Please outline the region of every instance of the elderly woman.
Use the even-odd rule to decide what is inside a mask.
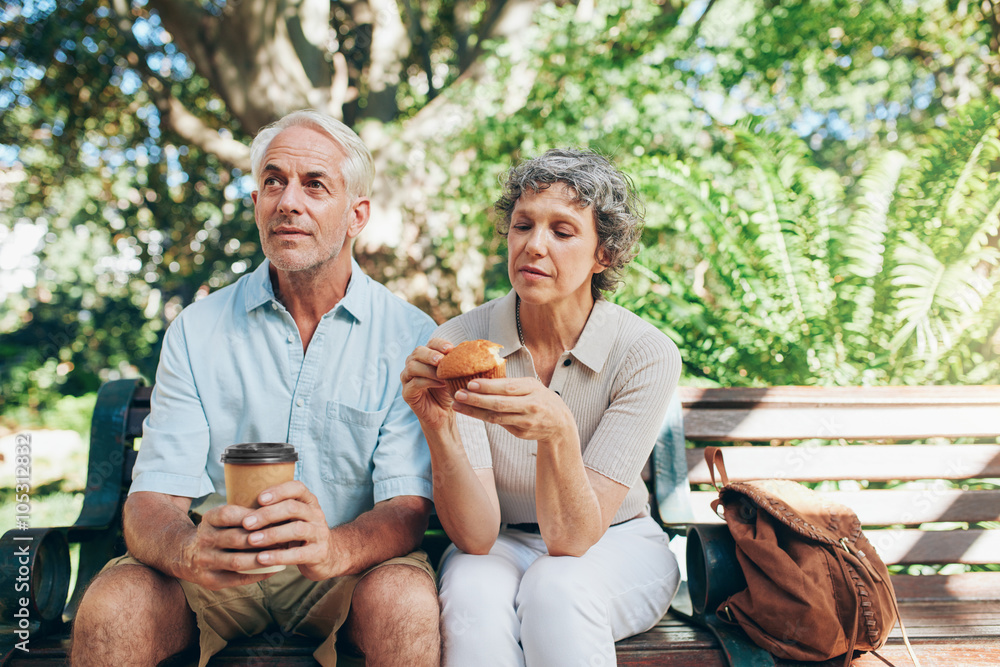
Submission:
[[[634,187],[607,159],[589,151],[551,150],[510,170],[496,209],[500,215],[499,232],[507,238],[511,293],[441,325],[428,345],[415,349],[402,373],[403,395],[419,419],[431,451],[436,510],[454,545],[443,557],[440,576],[445,664],[466,667],[478,665],[615,665],[614,641],[652,628],[667,610],[680,576],[666,536],[649,514],[647,491],[640,476],[680,374],[680,355],[675,345],[659,330],[601,296],[615,288],[640,236],[641,216]],[[476,380],[453,396],[436,376],[436,365],[456,343],[483,338],[502,344],[508,378]]]

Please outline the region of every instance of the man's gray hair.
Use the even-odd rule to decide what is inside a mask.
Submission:
[[[291,127],[302,126],[311,128],[326,134],[344,150],[346,157],[342,169],[342,175],[347,193],[353,197],[370,196],[374,179],[374,163],[370,152],[357,134],[342,122],[325,113],[310,108],[289,113],[277,121],[261,129],[253,140],[250,148],[252,175],[256,187],[260,187],[260,180],[264,156],[271,142],[280,132]]]
[[[502,186],[502,192],[494,207],[499,216],[496,231],[505,238],[509,231],[513,211],[518,200],[524,192],[536,193],[558,182],[565,183],[575,194],[575,202],[584,208],[592,204],[598,239],[597,259],[607,266],[604,271],[593,276],[591,285],[593,297],[598,300],[604,292],[613,292],[621,282],[625,266],[635,257],[643,226],[644,210],[633,182],[605,157],[593,151],[562,148],[550,150],[538,157],[524,161],[510,169]]]

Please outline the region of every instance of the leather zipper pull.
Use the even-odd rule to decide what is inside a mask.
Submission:
[[[856,557],[864,566],[874,581],[881,583],[883,579],[871,564],[864,552],[860,550],[855,546],[849,542],[847,537],[841,537],[839,542],[846,552]]]

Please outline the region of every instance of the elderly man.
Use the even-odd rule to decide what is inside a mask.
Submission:
[[[431,565],[418,548],[431,506],[430,458],[418,422],[402,398],[399,377],[409,351],[427,340],[434,327],[432,320],[364,275],[352,256],[351,243],[369,221],[373,166],[370,153],[355,133],[335,119],[314,111],[296,111],[261,131],[252,143],[255,217],[266,261],[253,273],[186,308],[165,335],[152,403],[122,520],[129,554],[110,563],[90,586],[75,619],[72,665],[152,665],[199,642],[202,666],[230,640],[266,631],[326,638],[314,655],[323,666],[336,664],[335,640],[346,637],[362,652],[368,665],[439,665],[439,610]],[[227,504],[221,454],[228,445],[242,442],[290,442],[299,452],[295,480],[269,488],[258,496],[259,510]],[[238,573],[285,564],[278,574]]]

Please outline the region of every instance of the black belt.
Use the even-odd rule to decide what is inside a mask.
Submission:
[[[514,524],[507,524],[506,528],[517,530],[528,533],[540,534],[539,524],[535,523],[518,523]]]
[[[534,534],[540,534],[540,529],[538,523],[516,523],[512,524],[506,524],[506,528]],[[632,519],[640,518],[648,516],[644,511]],[[632,520],[631,518],[626,520],[613,525],[619,525],[628,521]]]

